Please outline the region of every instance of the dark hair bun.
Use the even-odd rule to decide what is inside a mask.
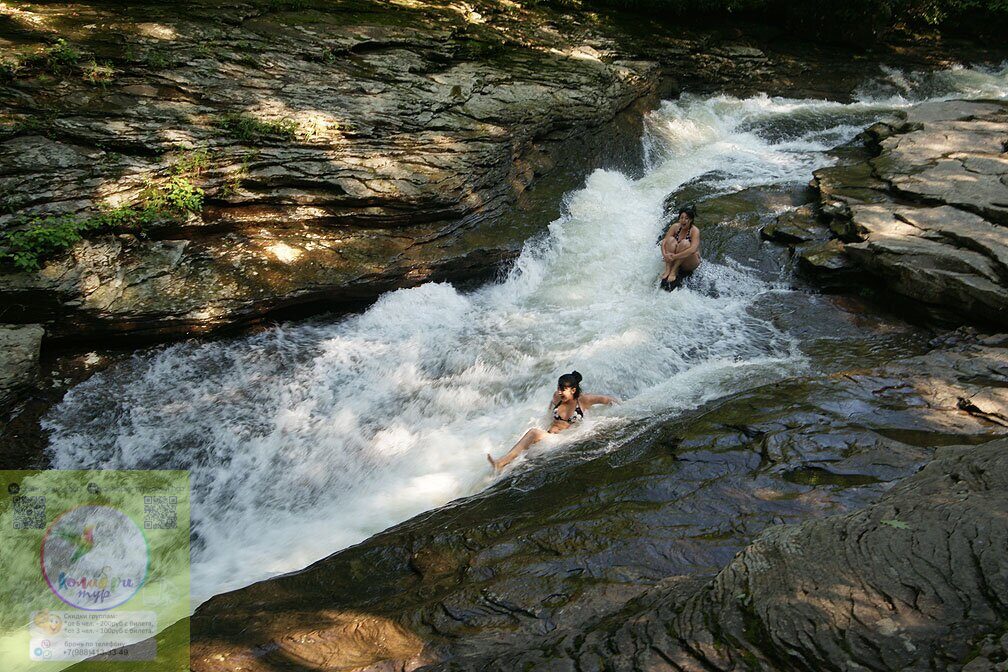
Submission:
[[[570,375],[571,375],[575,378],[579,385],[583,378],[582,376],[578,371],[574,370],[575,371],[572,371]]]

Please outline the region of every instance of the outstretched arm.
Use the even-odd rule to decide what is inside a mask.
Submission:
[[[619,399],[613,396],[601,395],[583,394],[579,396],[579,401],[582,407],[586,408],[596,404],[602,404],[611,405],[619,403]]]

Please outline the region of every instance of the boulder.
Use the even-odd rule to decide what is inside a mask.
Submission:
[[[817,215],[810,206],[803,206],[782,213],[772,222],[761,228],[760,234],[763,239],[786,244],[806,243],[828,238],[828,231],[818,220]]]
[[[17,325],[5,324],[0,326],[0,407],[4,406],[14,399],[19,392],[33,381],[38,371],[41,342],[45,330],[39,325]]]
[[[534,647],[447,661],[421,668],[428,670],[602,669],[645,670],[827,669],[994,670],[990,660],[976,651],[1005,632],[1003,595],[1008,594],[1008,564],[1002,550],[1008,542],[1008,479],[1008,439],[978,445],[938,447],[934,459],[865,509],[801,523],[769,527],[708,582],[673,579],[662,582],[620,609],[601,617],[580,633],[558,633]]]
[[[1008,133],[1008,104],[988,101],[943,101],[911,106],[903,118],[873,125],[862,135],[867,144],[866,153],[839,147],[842,159],[839,164],[815,171],[813,184],[818,190],[817,214],[831,231],[833,240],[807,242],[792,228],[775,226],[765,235],[796,248],[802,271],[835,289],[872,287],[917,315],[946,322],[1004,326],[1008,321],[1008,161],[1003,154]]]

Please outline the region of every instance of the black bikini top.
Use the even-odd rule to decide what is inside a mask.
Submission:
[[[685,240],[691,243],[692,224],[685,235]],[[673,238],[679,243],[679,228],[673,234]]]
[[[673,221],[672,225],[665,229],[664,233],[657,238],[656,244],[660,245],[667,234],[672,231],[672,227],[676,227],[675,232],[671,234],[678,243],[679,239],[678,235],[679,231],[677,223]],[[690,242],[692,242],[691,238],[692,228],[695,225],[691,225],[684,239]]]
[[[553,419],[565,422],[569,424],[573,424],[583,419],[584,414],[578,402],[576,402],[576,406],[574,414],[572,414],[570,418],[563,418],[559,415],[557,410],[560,404],[558,402],[553,408]]]

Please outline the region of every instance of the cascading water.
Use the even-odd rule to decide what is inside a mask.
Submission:
[[[753,185],[805,183],[813,169],[832,161],[825,151],[851,137],[887,111],[922,97],[1008,97],[1008,67],[998,71],[962,69],[918,77],[890,71],[854,104],[780,99],[683,96],[648,115],[645,140],[647,174],[636,182],[617,172],[598,170],[566,199],[564,214],[526,248],[505,280],[466,294],[438,283],[387,293],[363,314],[282,325],[238,339],[181,343],[142,352],[75,387],[42,421],[51,436],[49,451],[55,468],[191,469],[193,526],[192,579],[194,607],[212,595],[303,566],[419,512],[479,490],[491,481],[484,453],[502,454],[533,422],[542,421],[557,376],[574,368],[583,372],[586,391],[619,395],[622,405],[589,413],[585,428],[545,440],[532,454],[559,450],[603,426],[624,425],[657,413],[692,408],[707,400],[793,374],[807,365],[795,338],[754,315],[752,307],[788,286],[747,268],[746,260],[704,261],[691,288],[669,294],[657,290],[662,198],[684,183],[703,174],[713,190],[730,191]]]

